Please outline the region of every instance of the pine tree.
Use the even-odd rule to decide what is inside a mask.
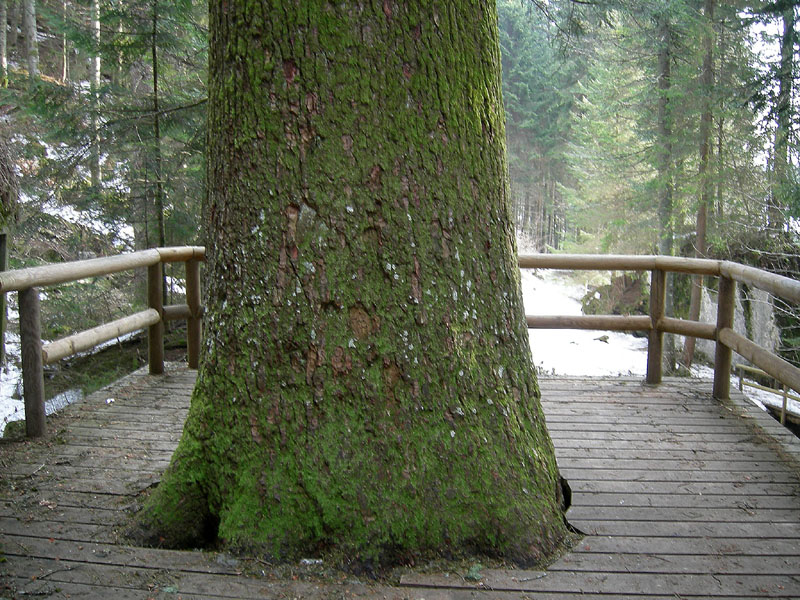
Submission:
[[[380,563],[433,553],[485,552],[529,565],[549,554],[565,536],[555,457],[541,411],[523,312],[507,193],[496,9],[492,1],[384,3],[365,10],[322,2],[264,5],[240,0],[211,6],[207,232],[208,277],[206,351],[181,444],[140,519],[151,539],[169,545],[196,544],[214,538],[230,546],[256,548],[280,559],[333,548],[353,561]]]

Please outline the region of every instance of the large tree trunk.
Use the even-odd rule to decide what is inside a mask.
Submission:
[[[528,565],[553,551],[565,535],[562,494],[553,450],[541,410],[523,311],[507,188],[499,54],[494,0],[354,4],[321,2],[263,4],[235,0],[210,4],[210,42],[207,235],[208,281],[205,353],[184,434],[170,466],[143,513],[141,523],[154,541],[176,546],[211,538],[239,547],[255,547],[281,558],[335,549],[356,560],[388,562],[426,553],[490,552]]]
[[[704,52],[703,65],[700,80],[700,88],[703,95],[703,110],[700,123],[699,175],[701,187],[701,193],[698,205],[696,224],[695,257],[704,258],[707,253],[707,230],[708,208],[712,201],[713,186],[712,175],[709,168],[711,149],[711,131],[713,122],[712,101],[714,82],[713,54],[714,36],[714,25],[713,20],[715,0],[704,0],[704,13],[707,27],[704,39]],[[689,320],[698,320],[700,315],[703,279],[701,275],[693,276],[690,303]],[[687,337],[684,346],[684,363],[688,369],[692,364],[695,348],[695,337]]]

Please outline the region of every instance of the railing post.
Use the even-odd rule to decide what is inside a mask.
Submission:
[[[732,350],[722,343],[719,338],[720,332],[724,329],[733,327],[735,303],[736,282],[726,277],[720,277],[719,286],[717,320],[715,355],[714,382],[713,387],[713,397],[722,400],[727,400],[730,396],[730,379],[732,359]]]
[[[650,314],[652,327],[648,335],[648,355],[646,383],[651,384],[660,384],[662,379],[663,340],[664,332],[658,329],[658,323],[665,316],[666,294],[666,271],[659,269],[654,269],[651,273]]]
[[[37,288],[28,288],[19,291],[18,299],[20,322],[21,356],[22,360],[24,401],[25,407],[26,433],[27,437],[39,437],[44,435],[46,431],[42,349],[40,315],[39,292]]]
[[[200,312],[201,299],[200,278],[200,261],[196,259],[190,259],[185,263],[186,267],[186,301],[190,312],[190,316],[187,321],[187,359],[189,368],[194,369],[198,369],[201,342],[202,326],[202,322]]]
[[[150,326],[148,330],[148,347],[149,369],[150,375],[164,374],[164,324],[162,294],[163,281],[162,276],[163,270],[162,263],[159,262],[148,267],[148,303],[149,307],[156,310],[161,317],[158,323]]]

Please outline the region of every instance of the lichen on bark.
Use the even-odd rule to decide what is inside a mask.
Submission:
[[[211,536],[230,547],[256,549],[282,559],[332,550],[367,561],[389,562],[420,554],[489,553],[530,565],[553,551],[565,536],[556,462],[539,403],[539,392],[530,358],[508,202],[495,4],[489,0],[335,3],[321,1],[278,3],[233,0],[211,4],[207,226],[207,303],[204,356],[183,437],[170,467],[139,518],[144,531],[164,544],[187,545],[187,530],[200,541]],[[183,502],[199,515],[188,527]]]

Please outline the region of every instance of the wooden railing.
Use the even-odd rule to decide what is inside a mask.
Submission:
[[[34,437],[45,434],[43,366],[133,331],[148,327],[149,367],[151,375],[164,372],[163,323],[168,320],[187,319],[187,360],[190,368],[197,368],[199,361],[202,313],[199,266],[206,256],[204,247],[171,247],[147,250],[124,255],[0,272],[0,293],[17,291],[19,295],[20,333],[27,436]],[[754,268],[726,261],[656,256],[589,255],[540,255],[519,255],[519,268],[571,270],[651,271],[650,316],[605,315],[597,316],[526,316],[528,328],[613,330],[649,332],[646,382],[657,385],[662,379],[663,334],[671,333],[716,341],[713,395],[718,399],[729,398],[732,351],[736,352],[790,388],[800,392],[800,369],[733,331],[736,281],[757,287],[791,302],[800,303],[800,282]],[[138,268],[148,268],[148,309],[44,345],[40,333],[39,288]],[[720,277],[717,324],[708,324],[665,316],[666,278],[668,272]],[[184,262],[186,269],[186,305],[162,306],[162,265],[167,262]]]
[[[568,270],[651,271],[650,316],[526,316],[528,328],[565,329],[591,329],[648,332],[648,353],[646,382],[653,384],[661,383],[662,377],[663,334],[670,333],[716,341],[713,394],[716,399],[728,399],[730,394],[730,381],[733,350],[795,391],[800,391],[800,369],[733,330],[736,282],[756,287],[791,302],[800,303],[800,282],[755,268],[727,261],[659,256],[591,255],[563,255],[542,254],[519,256],[519,268]],[[715,325],[667,317],[665,313],[666,299],[666,276],[668,272],[719,277],[719,287],[717,321]]]
[[[44,393],[43,366],[86,350],[104,342],[147,327],[149,368],[151,374],[162,374],[164,370],[164,321],[187,319],[187,359],[190,368],[197,368],[200,350],[202,311],[199,266],[205,255],[205,248],[187,246],[152,249],[123,255],[28,268],[0,273],[0,293],[17,291],[18,295],[26,432],[27,437],[38,437],[46,432]],[[39,288],[139,268],[148,268],[148,309],[44,345],[41,338]],[[186,270],[186,304],[167,306],[162,305],[163,266],[167,262],[184,262]]]

